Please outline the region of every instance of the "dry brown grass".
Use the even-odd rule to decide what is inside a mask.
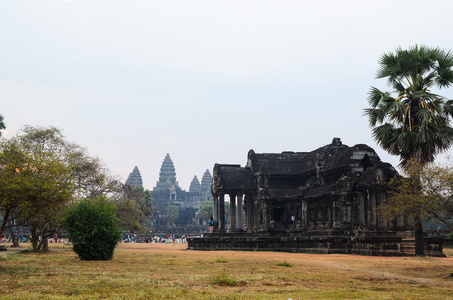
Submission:
[[[112,261],[80,261],[67,245],[53,244],[51,252],[38,254],[29,252],[0,257],[0,299],[186,299],[324,299],[329,298],[352,299],[453,299],[453,277],[445,277],[453,272],[453,249],[446,249],[447,258],[383,257],[373,257],[350,255],[319,255],[272,252],[196,251],[185,250],[186,245],[150,244],[120,244]]]

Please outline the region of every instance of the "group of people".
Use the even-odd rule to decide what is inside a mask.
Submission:
[[[187,242],[186,237],[187,236],[183,235],[179,238],[177,238],[173,235],[164,235],[166,236],[159,235],[155,235],[144,237],[137,237],[137,235],[136,234],[132,235],[127,234],[123,234],[122,243],[155,243],[153,244],[162,243],[174,243],[172,244],[181,243],[185,243]]]
[[[48,242],[51,243],[63,243],[68,242],[68,240],[63,238],[59,238],[58,235],[56,235],[52,238],[48,238]],[[31,241],[31,236],[21,235],[16,235],[16,240],[21,243],[26,243]],[[1,243],[12,243],[13,241],[13,236],[9,235],[2,235],[1,239]],[[38,239],[39,243],[41,240],[41,236],[39,236]]]
[[[214,231],[214,226],[215,222],[212,216],[208,221],[209,229],[209,233],[213,233]],[[247,231],[247,223],[248,222],[244,221],[242,229],[243,232]],[[228,233],[230,229],[229,227],[229,225],[226,230]]]

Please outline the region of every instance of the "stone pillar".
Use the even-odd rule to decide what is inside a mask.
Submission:
[[[242,194],[238,194],[237,196],[237,200],[236,215],[237,215],[236,220],[236,228],[238,229],[242,229],[243,223],[243,198]]]
[[[236,196],[235,194],[231,194],[229,195],[230,199],[230,232],[236,232]]]
[[[224,233],[225,231],[225,211],[224,198],[224,194],[220,194],[219,203],[219,230],[217,230],[221,233]]]
[[[377,225],[377,216],[376,199],[376,194],[377,193],[373,192],[371,194],[371,211],[372,215],[371,224],[372,228],[375,228]]]
[[[213,207],[214,229],[214,232],[218,232],[219,226],[219,213],[218,215],[219,209],[219,196],[218,194],[214,194],[213,197],[214,206]]]
[[[301,201],[301,210],[302,226],[305,227],[308,225],[307,205],[306,202],[307,201],[302,200]]]
[[[246,195],[247,199],[247,232],[254,232],[255,228],[255,217],[254,219],[255,213],[255,203],[254,194],[248,194]]]
[[[359,224],[361,227],[365,227],[366,226],[365,221],[365,213],[366,215],[365,206],[365,197],[364,193],[360,193],[359,196]]]

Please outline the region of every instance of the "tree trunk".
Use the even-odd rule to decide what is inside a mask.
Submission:
[[[37,252],[39,250],[38,246],[39,240],[39,235],[36,231],[36,227],[35,226],[31,226],[31,240],[32,244],[33,252]]]
[[[14,247],[20,247],[18,239],[14,231],[14,220],[11,220],[10,222],[10,226],[11,226],[10,230],[12,241]]]
[[[415,216],[415,251],[416,256],[425,256],[424,243],[424,237],[423,225],[422,220],[418,214],[416,215]]]
[[[42,241],[42,251],[49,251],[48,238],[48,237],[44,235]]]
[[[3,233],[6,227],[8,218],[9,218],[9,212],[8,210],[4,213],[2,221],[0,228],[0,237],[3,236]]]

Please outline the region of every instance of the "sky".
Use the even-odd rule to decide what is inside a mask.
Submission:
[[[188,190],[195,174],[200,181],[206,169],[212,170],[215,163],[246,165],[248,150],[253,149],[258,153],[279,153],[284,151],[307,152],[331,143],[333,137],[340,137],[345,145],[366,144],[374,148],[382,160],[396,166],[400,159],[387,153],[374,142],[363,110],[368,107],[367,97],[371,86],[390,91],[386,79],[375,79],[379,57],[400,47],[405,48],[418,44],[449,50],[453,49],[452,20],[453,1],[362,1],[307,1],[189,0],[175,1],[129,0],[9,0],[0,2],[0,111],[9,132],[18,133],[24,125],[60,127],[68,140],[87,148],[90,155],[99,157],[114,174],[125,180],[134,167],[138,166],[146,189],[152,189],[158,180],[160,168],[167,152],[172,157],[180,187]],[[441,91],[447,98],[453,98],[452,89]]]

